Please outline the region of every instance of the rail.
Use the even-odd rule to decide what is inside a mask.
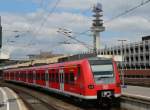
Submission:
[[[143,110],[150,110],[150,97],[148,97],[140,95],[137,95],[133,94],[135,95],[126,93],[124,94],[122,94],[121,99],[121,106],[126,109],[137,110],[135,109],[140,110],[142,109]]]
[[[18,95],[19,93],[22,99],[24,97],[22,97],[24,94],[29,96],[26,97],[31,97],[32,99],[28,101],[27,102],[25,98],[25,100],[27,104],[28,105],[32,108],[34,107],[31,107],[32,104],[36,106],[36,104],[37,104],[41,103],[42,106],[42,104],[46,107],[50,109],[47,110],[71,110],[69,109],[76,110],[83,110],[83,109],[74,105],[70,104],[67,102],[61,100],[60,101],[58,96],[58,99],[52,96],[54,95],[55,97],[55,95],[54,93],[53,95],[49,93],[50,92],[47,92],[42,89],[38,88],[30,88],[30,86],[28,87],[29,86],[23,87],[18,85],[20,84],[17,85],[8,83],[3,83],[2,85],[6,86],[17,92],[18,92]],[[42,110],[40,109],[35,109],[36,110]],[[31,109],[31,110],[35,110],[33,109]],[[36,90],[37,89],[37,92]]]

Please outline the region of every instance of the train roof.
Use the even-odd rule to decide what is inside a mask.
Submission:
[[[76,57],[76,61],[75,59],[73,60],[68,60],[61,62],[55,63],[44,65],[31,66],[27,66],[15,68],[9,68],[5,70],[7,71],[8,70],[9,72],[10,69],[15,71],[18,70],[23,70],[21,69],[25,70],[32,69],[30,70],[37,69],[52,68],[56,66],[56,65],[61,66],[63,66],[67,64],[74,65],[80,64],[83,60],[87,60],[91,63],[90,64],[96,63],[97,62],[93,62],[91,61],[101,60],[106,61],[107,60],[111,61],[112,59],[112,57],[108,56],[110,57],[106,56],[101,56],[103,55],[99,56],[100,55],[97,56],[93,55],[89,55],[85,57],[74,56]],[[69,59],[71,59],[75,57],[71,56],[73,57]]]

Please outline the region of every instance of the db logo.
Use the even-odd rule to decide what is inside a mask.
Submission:
[[[103,89],[108,89],[109,88],[108,85],[103,85]]]

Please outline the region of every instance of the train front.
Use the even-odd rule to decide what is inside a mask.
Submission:
[[[119,73],[118,71],[116,62],[109,58],[101,58],[95,57],[97,58],[92,58],[88,60],[88,61],[90,65],[90,70],[92,74],[91,78],[92,77],[90,82],[93,82],[93,84],[91,83],[91,84],[89,83],[88,90],[89,94],[94,95],[95,93],[97,100],[98,98],[99,103],[113,103],[109,101],[113,101],[113,102],[118,100],[121,94],[121,89],[120,84]],[[117,103],[119,102],[114,102]],[[93,79],[93,81],[91,80]]]

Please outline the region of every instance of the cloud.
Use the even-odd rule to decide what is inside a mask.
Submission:
[[[131,16],[129,17],[120,18],[116,20],[115,20],[111,23],[110,24],[108,23],[109,24],[105,26],[108,27],[109,30],[115,31],[130,32],[148,32],[150,29],[150,25],[147,24],[150,24],[150,23],[146,18],[139,16]]]
[[[64,53],[64,52],[68,54],[73,54],[80,53],[88,50],[87,49],[85,46],[78,44],[68,44],[66,45],[62,45],[58,47],[56,47],[56,50],[53,50],[57,53]]]
[[[68,38],[58,33],[57,32],[58,28],[60,27],[64,28],[68,28],[71,30],[81,31],[84,30],[84,27],[88,27],[90,24],[90,23],[87,17],[84,16],[79,14],[68,13],[62,12],[64,13],[55,13],[48,17],[45,22],[43,26],[40,26],[42,22],[43,19],[40,19],[39,16],[41,15],[45,15],[48,13],[41,10],[36,11],[38,12],[32,13],[28,13],[23,15],[17,14],[3,13],[2,15],[3,25],[3,29],[9,31],[3,31],[3,36],[5,36],[3,41],[4,47],[2,48],[8,49],[8,50],[11,54],[12,57],[18,56],[19,57],[25,56],[32,53],[37,53],[41,50],[47,51],[51,51],[51,50],[55,51],[54,46],[62,48],[61,47],[59,44],[59,42],[67,39]],[[83,50],[81,49],[77,49],[79,48],[76,44],[75,46],[72,46],[73,48],[71,52],[70,50],[70,54],[74,49],[74,53],[81,51]],[[62,47],[65,48],[66,48],[64,52],[64,53],[67,52],[68,46],[63,45]],[[13,32],[13,30],[16,30],[20,32]],[[16,36],[19,35],[16,39],[15,35]],[[58,49],[61,51],[63,49]],[[8,47],[12,46],[11,47],[11,48]]]
[[[142,2],[139,0],[110,0],[70,0],[61,0],[60,3],[54,12],[49,15],[50,10],[51,10],[56,2],[56,1],[46,0],[43,3],[43,7],[38,7],[35,12],[22,13],[2,12],[0,11],[1,16],[2,14],[2,21],[3,29],[9,31],[3,31],[3,39],[4,49],[10,52],[12,57],[20,57],[28,55],[28,54],[37,53],[41,50],[46,51],[53,51],[59,53],[77,53],[88,50],[82,45],[78,44],[66,45],[62,45],[58,43],[69,39],[61,34],[57,32],[58,28],[66,28],[75,32],[79,33],[90,29],[92,22],[92,15],[91,10],[88,10],[91,7],[97,2],[102,3],[103,7],[104,20],[104,24],[106,27],[106,31],[102,33],[101,38],[102,43],[101,47],[105,47],[105,44],[112,44],[112,41],[117,43],[117,39],[124,39],[131,40],[135,39],[140,40],[141,36],[149,34],[150,27],[149,16],[150,18],[149,11],[149,4],[139,8],[136,10],[126,15],[107,23],[107,19],[108,20],[121,13],[128,9],[133,7]],[[81,40],[87,43],[92,45],[92,38],[85,35],[80,36],[74,33],[73,34],[76,38]],[[42,0],[32,0],[32,3],[39,5],[41,5]],[[31,2],[31,0],[17,0],[22,2]],[[21,32],[13,32],[10,30],[18,30]],[[88,14],[81,13],[86,10],[87,10]],[[20,36],[18,38],[14,37],[18,35]],[[71,42],[73,40],[69,40]],[[14,41],[16,42],[9,42]]]

